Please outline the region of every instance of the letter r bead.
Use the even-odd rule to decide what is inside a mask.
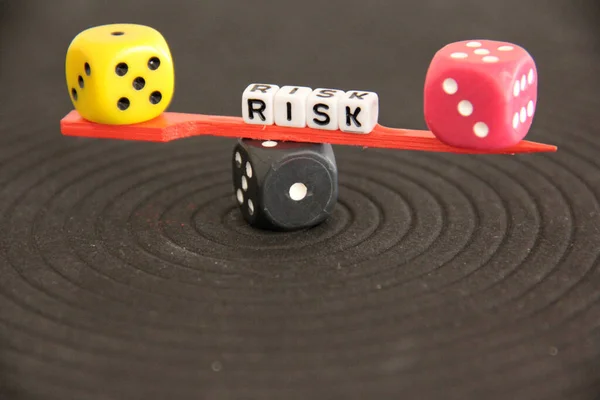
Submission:
[[[249,124],[270,125],[274,124],[274,101],[275,95],[279,89],[279,86],[271,84],[259,84],[255,83],[248,86],[243,93],[242,100],[242,115],[244,122]]]
[[[371,132],[378,123],[379,103],[378,93],[352,90],[345,93],[340,99],[338,103],[338,115],[339,129],[344,132],[367,134]]]

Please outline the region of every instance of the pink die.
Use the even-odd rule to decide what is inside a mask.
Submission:
[[[534,60],[526,50],[519,46],[503,42],[484,40],[473,40],[453,43],[446,46],[436,53],[431,63],[426,77],[424,95],[424,108],[425,120],[429,128],[440,141],[452,146],[479,150],[504,148],[517,144],[525,137],[531,126],[537,102],[537,71]]]

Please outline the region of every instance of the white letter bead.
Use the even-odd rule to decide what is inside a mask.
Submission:
[[[337,130],[339,126],[338,123],[338,100],[344,95],[343,91],[335,89],[317,88],[308,97],[306,107],[306,118],[308,127],[315,129],[328,130]]]
[[[274,120],[276,125],[281,126],[295,127],[302,128],[306,126],[306,107],[307,99],[313,89],[307,87],[287,86],[283,86],[276,93],[274,101]]]
[[[279,88],[279,86],[271,84],[250,84],[243,93],[242,100],[242,114],[244,122],[249,124],[270,125],[274,124],[274,98]]]
[[[378,123],[379,101],[378,95],[374,92],[358,91],[348,91],[343,95],[339,101],[338,118],[339,116],[339,129],[344,132],[367,134],[371,132]]]

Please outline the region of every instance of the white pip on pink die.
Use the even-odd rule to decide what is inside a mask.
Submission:
[[[517,45],[505,42],[486,40],[471,40],[452,43],[444,47],[435,54],[427,72],[424,91],[424,108],[425,120],[429,128],[440,141],[452,146],[480,150],[506,148],[517,144],[526,136],[531,126],[537,103],[537,71],[534,60],[525,49]]]

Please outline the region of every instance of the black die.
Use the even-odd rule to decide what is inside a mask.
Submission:
[[[338,174],[334,153],[331,145],[290,142],[281,142],[240,139],[233,152],[233,184],[236,198],[244,218],[250,225],[258,228],[274,230],[295,230],[314,226],[326,220],[332,212],[338,199]]]

